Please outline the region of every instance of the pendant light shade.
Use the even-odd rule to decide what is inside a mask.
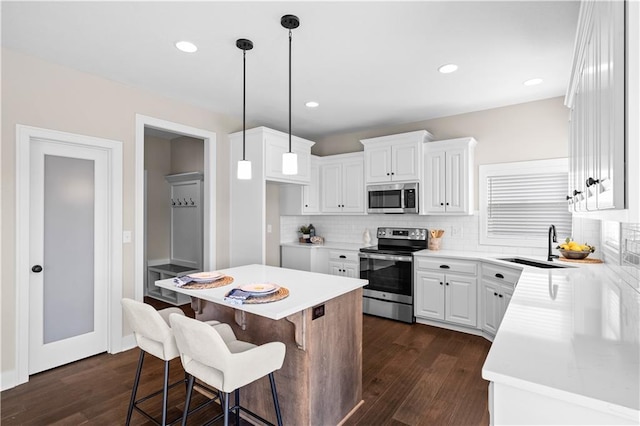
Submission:
[[[246,51],[253,49],[253,43],[247,39],[238,39],[236,42],[236,46],[243,51],[243,132],[242,136],[243,146],[243,151],[242,160],[239,160],[237,166],[237,178],[241,180],[250,180],[252,177],[251,166],[251,162],[246,159],[246,145],[245,136],[246,128],[245,124],[246,112]]]
[[[281,19],[281,25],[289,30],[289,136],[289,151],[283,154],[282,173],[286,175],[294,175],[298,174],[297,156],[292,150],[291,105],[291,61],[292,34],[291,30],[297,28],[300,23],[298,17],[291,15],[284,15]]]

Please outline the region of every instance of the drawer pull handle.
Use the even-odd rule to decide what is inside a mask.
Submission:
[[[496,273],[495,276],[497,278],[504,279],[504,278],[503,274],[499,273]]]
[[[443,269],[450,269],[450,266],[448,265],[440,265],[440,268]]]
[[[340,255],[339,258],[344,259],[346,259],[346,256],[344,255]]]

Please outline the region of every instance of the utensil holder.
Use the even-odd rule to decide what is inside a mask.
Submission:
[[[428,248],[429,250],[433,250],[435,251],[440,250],[442,238],[433,238],[433,237],[429,239],[428,244]]]

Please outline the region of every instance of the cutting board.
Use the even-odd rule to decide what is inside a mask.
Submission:
[[[570,259],[562,257],[558,259],[565,262],[578,263],[594,264],[598,264],[605,263],[600,259],[593,258],[577,259]]]

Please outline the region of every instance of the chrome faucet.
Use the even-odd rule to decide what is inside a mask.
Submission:
[[[556,229],[554,225],[553,224],[549,226],[548,235],[548,256],[547,261],[553,261],[553,258],[559,258],[559,256],[557,255],[552,254],[552,241],[557,244],[557,238]]]

